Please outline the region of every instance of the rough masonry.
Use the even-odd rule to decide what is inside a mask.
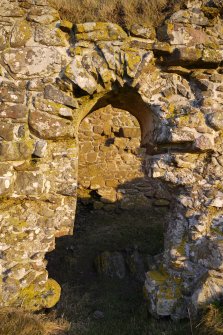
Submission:
[[[0,306],[12,305],[34,310],[53,306],[59,299],[60,287],[53,279],[49,279],[46,269],[45,254],[54,248],[55,238],[72,232],[75,213],[78,165],[78,129],[81,122],[91,112],[110,105],[116,108],[126,110],[138,119],[142,134],[142,147],[146,148],[145,167],[146,175],[159,185],[160,193],[159,198],[165,200],[165,189],[171,194],[169,221],[165,239],[165,249],[162,266],[147,273],[144,291],[152,314],[161,316],[170,315],[173,319],[188,316],[188,308],[193,312],[207,303],[220,297],[223,289],[223,146],[223,112],[223,5],[221,0],[200,0],[189,1],[177,12],[170,17],[156,30],[134,25],[128,34],[119,26],[109,23],[91,23],[77,24],[61,21],[56,10],[50,7],[46,0],[0,0],[0,193],[1,197],[0,210],[1,231],[0,236],[0,253],[1,283]]]

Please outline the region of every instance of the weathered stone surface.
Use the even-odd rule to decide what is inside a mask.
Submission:
[[[1,104],[0,109],[0,118],[5,118],[18,119],[25,118],[28,114],[27,108],[25,105],[19,104],[10,105],[8,104]]]
[[[59,53],[55,48],[51,47],[32,47],[34,48],[12,49],[8,49],[2,54],[4,64],[7,66],[11,74],[17,78],[25,79],[31,77],[49,76],[55,73],[60,71],[61,67],[61,57]]]
[[[19,124],[14,124],[3,122],[0,125],[0,139],[2,139],[8,141],[18,140],[19,138],[24,137],[24,125],[17,123]]]
[[[131,34],[135,36],[140,37],[147,39],[154,40],[156,36],[154,27],[145,27],[141,25],[137,24],[135,24],[131,26],[130,30]]]
[[[58,20],[59,20],[59,16],[58,12],[54,9],[50,7],[44,6],[33,6],[29,12],[28,17],[27,19],[30,21],[46,25]]]
[[[40,137],[44,139],[68,138],[75,136],[74,135],[74,130],[71,122],[43,112],[35,110],[36,111],[31,111],[29,115],[29,124],[32,130]]]
[[[1,3],[0,13],[0,17],[21,17],[25,14],[23,10],[19,6],[17,2],[12,2],[10,3],[6,0],[2,0]]]
[[[14,181],[14,172],[12,166],[8,163],[0,163],[0,184],[0,195],[6,195],[12,192],[12,188]]]
[[[67,95],[55,87],[52,86],[52,85],[48,85],[45,87],[44,96],[45,98],[61,104],[65,105],[75,108],[79,107],[78,106],[78,102],[72,97]]]
[[[106,40],[110,41],[115,40],[123,40],[127,38],[127,34],[123,31],[121,27],[115,24],[110,23],[98,22],[89,22],[91,23],[87,23],[79,24],[75,25],[76,38],[77,40],[96,41],[101,40],[106,41]]]
[[[0,85],[0,101],[3,102],[9,102],[22,104],[23,103],[25,98],[25,94],[24,89],[19,87],[15,84],[12,82],[3,81]]]
[[[28,195],[33,196],[38,195],[44,192],[44,182],[43,177],[41,172],[37,171],[20,171],[22,172],[17,172],[17,175],[14,188],[14,191],[17,196],[22,195]]]
[[[34,149],[34,145],[33,140],[25,140],[27,141],[15,142],[0,142],[0,161],[18,161],[28,159],[30,159],[32,154],[33,154]]]
[[[26,42],[32,37],[32,29],[28,22],[24,20],[17,23],[13,28],[11,35],[10,41],[11,47],[18,48],[25,46]]]
[[[41,43],[39,44],[54,46],[66,46],[65,38],[64,36],[58,28],[53,26],[52,27],[51,29],[41,25],[40,25],[36,27],[35,34],[35,41]]]
[[[38,140],[35,145],[35,149],[33,153],[34,156],[41,158],[45,156],[46,154],[47,146],[47,142],[44,140]]]
[[[2,50],[7,47],[7,45],[9,38],[9,34],[5,28],[4,27],[0,27],[0,50]]]
[[[215,129],[218,130],[222,130],[223,128],[223,113],[220,111],[216,112],[215,112],[209,115],[208,116],[208,121],[211,126]]]
[[[75,84],[81,88],[83,90],[90,94],[92,94],[96,91],[97,87],[97,82],[93,76],[89,73],[88,72],[82,64],[82,57],[80,56],[76,56],[74,60],[72,62],[67,68],[65,73],[68,78]]]

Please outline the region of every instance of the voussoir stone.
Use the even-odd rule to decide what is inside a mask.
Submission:
[[[45,88],[44,95],[45,99],[49,99],[57,103],[59,103],[73,108],[77,108],[78,106],[78,102],[72,97],[66,94],[60,90],[55,87],[51,85],[47,85]]]

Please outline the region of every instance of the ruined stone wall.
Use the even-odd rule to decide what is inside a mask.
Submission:
[[[139,120],[142,133],[142,145],[146,148],[145,169],[147,176],[172,195],[168,227],[165,238],[165,249],[162,266],[148,273],[145,285],[145,294],[148,298],[150,311],[156,315],[170,315],[175,318],[188,316],[188,308],[193,311],[222,294],[223,280],[222,218],[223,198],[222,182],[223,170],[222,132],[223,126],[222,106],[223,58],[223,8],[221,0],[200,0],[188,1],[181,10],[170,16],[158,30],[156,36],[153,28],[134,27],[128,34],[119,26],[109,23],[94,23],[76,24],[60,21],[58,14],[45,0],[0,0],[0,17],[0,192],[1,197],[0,212],[1,229],[0,238],[1,294],[0,306],[13,305],[34,309],[53,306],[59,297],[59,286],[52,280],[48,280],[44,259],[45,253],[53,249],[55,237],[72,232],[75,213],[78,161],[78,129],[81,122],[89,113],[111,104],[115,108],[126,110]]]
[[[53,9],[48,7],[45,1],[21,1],[0,0],[0,7],[0,176],[0,210],[1,232],[0,236],[1,264],[1,287],[0,304],[24,306],[30,309],[36,309],[53,306],[59,298],[60,288],[56,282],[48,278],[45,257],[46,252],[53,250],[55,246],[55,237],[71,233],[75,212],[75,206],[76,184],[75,184],[77,153],[75,144],[73,120],[76,106],[76,102],[73,97],[67,96],[57,88],[52,86],[66,61],[66,48],[68,41],[65,34],[54,26],[59,19],[58,13]]]

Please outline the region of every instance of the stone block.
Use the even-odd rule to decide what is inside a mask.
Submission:
[[[29,125],[31,128],[40,138],[45,139],[67,138],[71,138],[74,137],[74,130],[73,125],[70,121],[51,115],[47,113],[36,110],[37,111],[31,111],[29,115]]]
[[[93,152],[89,152],[86,157],[86,161],[89,163],[95,163],[97,159],[97,153]]]
[[[32,29],[30,25],[27,21],[23,20],[18,22],[17,22],[13,28],[11,35],[10,41],[11,47],[15,48],[19,48],[25,46],[26,44],[32,36]]]
[[[19,142],[0,142],[0,160],[1,162],[8,161],[20,161],[26,159],[30,159],[34,151],[34,140],[28,139],[30,140],[23,140]]]
[[[121,27],[116,24],[104,22],[95,22],[90,23],[77,24],[74,26],[75,30],[75,36],[76,40],[81,41],[79,40],[90,41],[104,41],[109,40],[107,41],[118,40],[125,40],[127,37],[127,35]]]
[[[20,196],[24,195],[29,196],[39,196],[39,198],[44,191],[44,179],[42,173],[39,171],[18,171],[17,174],[16,181],[15,179],[14,193],[16,196]]]
[[[126,138],[137,138],[141,136],[141,133],[140,128],[124,127],[123,126],[120,130],[120,136],[122,136]]]
[[[0,101],[5,102],[17,103],[21,104],[24,103],[25,97],[25,95],[24,88],[21,88],[12,82],[9,82],[5,81],[0,83]]]
[[[103,177],[104,176],[95,176],[97,177],[93,177],[90,182],[90,188],[93,190],[99,189],[105,187],[105,181]]]
[[[53,7],[41,6],[33,6],[29,12],[27,19],[29,21],[45,25],[47,25],[60,19],[59,14],[57,10],[52,8]]]
[[[2,0],[1,2],[0,13],[0,17],[14,18],[21,17],[25,14],[24,10],[22,8],[21,9],[17,3],[11,2],[10,3],[6,0]]]
[[[102,188],[98,190],[97,193],[101,196],[100,200],[104,203],[114,203],[117,199],[117,195],[116,191],[112,188]]]
[[[5,118],[18,119],[22,119],[27,117],[28,113],[27,107],[25,105],[19,104],[1,104],[0,107],[0,118]]]
[[[47,141],[43,140],[38,140],[35,145],[35,149],[33,153],[34,156],[41,158],[45,156],[47,151]]]
[[[209,63],[220,63],[223,59],[223,50],[214,48],[205,48],[203,52],[202,59],[204,62]]]
[[[212,127],[216,130],[222,130],[223,128],[223,113],[220,111],[216,111],[216,112],[209,114],[207,118],[210,125]]]
[[[15,175],[12,167],[11,164],[7,163],[0,163],[0,195],[6,195],[12,192],[12,188],[14,181],[14,175]]]
[[[36,26],[35,33],[35,38],[34,36],[35,41],[41,44],[49,46],[62,46],[62,47],[66,46],[66,42],[64,34],[56,27],[53,25],[52,27],[48,26],[48,27],[40,25],[38,26]]]
[[[131,35],[147,39],[154,40],[155,40],[156,34],[155,30],[153,26],[149,27],[144,27],[143,25],[137,24],[133,24],[130,29],[130,31]]]

